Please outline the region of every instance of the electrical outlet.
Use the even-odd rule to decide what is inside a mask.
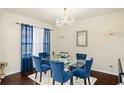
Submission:
[[[109,65],[110,68],[113,68],[113,65]]]

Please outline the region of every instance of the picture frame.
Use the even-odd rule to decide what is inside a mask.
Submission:
[[[76,43],[78,47],[86,47],[88,44],[87,39],[87,35],[88,31],[86,30],[82,30],[84,31],[77,31],[76,36]]]

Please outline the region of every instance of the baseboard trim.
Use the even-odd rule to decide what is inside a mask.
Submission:
[[[95,71],[107,74],[117,76],[119,75],[117,73],[113,73],[101,70],[97,69],[93,69],[91,70]]]
[[[92,70],[92,71],[100,73],[106,74],[117,77],[119,76],[114,74],[103,72],[96,70]]]
[[[6,73],[5,76],[8,76],[13,74],[20,73],[20,71],[18,71],[16,72]]]

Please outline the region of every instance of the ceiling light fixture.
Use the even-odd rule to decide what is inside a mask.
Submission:
[[[70,18],[67,14],[67,10],[68,9],[64,8],[64,15],[60,17],[56,18],[56,23],[54,23],[58,26],[71,24],[75,23],[75,18],[71,17]]]

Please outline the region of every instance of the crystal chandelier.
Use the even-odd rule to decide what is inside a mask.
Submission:
[[[60,17],[59,16],[56,20],[56,23],[54,23],[58,26],[71,24],[75,23],[75,18],[68,16],[67,15],[67,10],[68,9],[64,8],[64,15]]]

